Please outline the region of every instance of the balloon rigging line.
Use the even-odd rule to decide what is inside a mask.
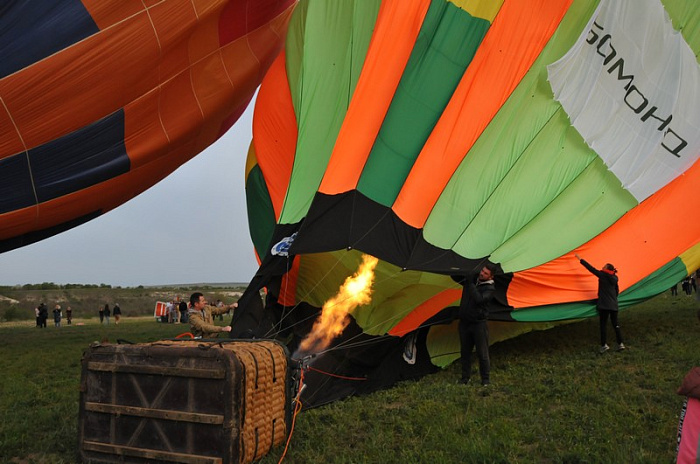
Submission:
[[[308,369],[328,376],[345,380],[362,381],[364,381],[369,380],[365,377],[353,377],[336,374],[328,372],[309,366]]]
[[[280,327],[283,320],[288,316],[298,307],[300,303],[297,303],[287,311],[286,310],[279,322],[274,325],[264,337],[276,337],[283,331],[277,327]],[[304,300],[330,273],[340,262],[340,258],[338,258],[336,262],[315,286],[307,292],[305,296],[299,300],[300,302]],[[304,318],[285,328],[285,330],[290,329],[311,319],[319,317],[317,313],[315,313],[305,318]],[[399,270],[381,280],[374,283],[376,284],[380,284],[394,278],[395,277],[402,272],[400,269]],[[346,298],[337,302],[336,305],[344,302],[353,297],[351,295]],[[276,333],[272,331],[276,329]]]
[[[314,285],[311,289],[309,289],[303,297],[298,299],[299,303],[295,303],[289,310],[283,309],[283,314],[279,321],[270,328],[264,337],[274,337],[280,334],[282,322],[291,314],[294,309],[298,308],[301,302],[305,300],[328,276],[338,265],[342,259],[337,258],[336,261]],[[302,322],[304,322],[311,317],[316,317],[313,315],[302,320],[286,328],[292,328]],[[286,279],[285,288],[285,295],[287,295],[288,285],[288,279]],[[285,275],[288,275],[289,269],[289,257],[287,257],[287,270]]]
[[[370,344],[375,342],[375,340],[379,341],[379,339],[368,340],[364,341],[352,342],[357,338],[363,334],[358,334],[338,344],[316,354],[323,354],[334,350],[347,349]],[[410,311],[406,312],[408,313],[391,316],[363,330],[370,329],[370,330],[402,318],[406,316]],[[400,337],[406,334],[425,327],[430,327],[434,325],[439,325],[444,323],[437,321],[429,324],[424,323],[412,330],[404,332],[403,335],[397,335],[397,336],[385,334],[381,335],[376,335],[376,337],[386,338],[387,337]],[[428,301],[426,299],[422,302]]]
[[[304,318],[285,328],[285,330],[290,329],[311,319],[317,318],[319,314],[315,313]],[[279,323],[275,324],[274,328],[281,325],[282,320],[292,313],[292,311],[298,307],[300,303],[298,303],[288,310]],[[392,279],[401,272],[400,270],[395,273],[375,283],[379,284],[391,279]],[[278,336],[282,332],[279,330],[271,335],[269,330],[265,337],[269,336],[274,337]],[[348,299],[352,298],[352,295],[344,299],[337,302],[336,305],[348,300]],[[341,261],[339,259],[336,265]],[[310,290],[307,294],[307,297],[310,292]],[[333,268],[336,266],[334,264]]]
[[[24,149],[26,159],[29,169],[29,173],[33,194],[37,206],[40,203],[38,197],[35,180],[34,179],[34,173],[31,166],[31,161],[29,155],[28,149],[23,136],[19,129],[17,124],[4,99],[0,97],[0,102],[9,118],[12,123],[16,133],[21,142]],[[38,216],[38,209],[37,214]]]
[[[272,331],[277,331],[274,333],[280,334],[276,327],[281,324],[285,317],[284,312],[279,321],[270,328],[266,333],[263,338],[269,338]],[[289,255],[287,255],[285,271],[284,275],[288,275],[290,268],[290,262]],[[289,279],[285,277],[285,284],[284,293],[286,296],[289,288]]]

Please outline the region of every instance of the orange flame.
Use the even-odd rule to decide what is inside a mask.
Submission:
[[[336,295],[327,301],[323,306],[321,314],[315,322],[311,331],[301,343],[298,351],[302,353],[317,353],[329,346],[332,340],[337,336],[342,333],[349,322],[347,315],[356,307],[367,304],[371,301],[372,285],[374,278],[374,270],[378,262],[377,258],[362,254],[363,260],[355,274],[347,278]]]

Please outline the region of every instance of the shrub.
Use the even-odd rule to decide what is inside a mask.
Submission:
[[[25,320],[31,319],[31,315],[27,312],[21,310],[17,307],[13,305],[3,310],[0,320],[8,322],[12,321],[16,321]]]

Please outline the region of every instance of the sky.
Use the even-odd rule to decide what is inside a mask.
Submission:
[[[103,284],[126,287],[157,285],[231,282],[248,283],[258,268],[248,229],[244,184],[245,165],[248,148],[252,137],[252,123],[253,101],[238,121],[222,138],[159,183],[123,205],[87,223],[38,243],[0,254],[0,285],[52,282],[58,284]]]

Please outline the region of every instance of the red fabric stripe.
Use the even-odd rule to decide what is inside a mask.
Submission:
[[[224,8],[221,14],[219,22],[219,40],[221,45],[231,42],[262,26],[275,17],[281,14],[297,1],[295,0],[232,0]]]

